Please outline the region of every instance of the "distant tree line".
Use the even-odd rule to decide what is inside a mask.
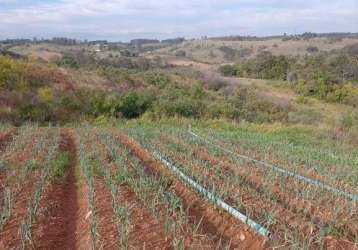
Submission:
[[[124,47],[133,46],[131,47],[141,46],[147,44],[178,44],[183,42],[186,40],[183,38],[175,38],[165,39],[161,41],[154,39],[134,39],[127,43],[119,41],[117,42],[110,42],[106,40],[91,40],[93,41],[75,39],[63,37],[56,37],[49,39],[39,38],[35,37],[32,39],[10,39],[0,40],[0,44],[9,45],[15,46],[15,45],[38,44],[44,44],[42,43],[60,45],[64,46],[83,45],[106,45],[110,49],[121,49]]]
[[[229,41],[262,41],[274,39],[281,39],[285,41],[290,40],[308,40],[314,38],[324,38],[335,39],[354,38],[358,38],[358,33],[343,33],[338,32],[326,33],[320,33],[304,32],[306,33],[299,34],[287,35],[286,33],[282,35],[272,36],[262,36],[264,37],[256,36],[249,36],[239,35],[235,36],[213,37],[209,38],[210,40]]]

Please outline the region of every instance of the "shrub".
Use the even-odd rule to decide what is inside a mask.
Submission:
[[[206,79],[205,84],[209,90],[218,91],[223,88],[227,86],[227,85],[226,81],[218,77],[212,77],[207,80]]]
[[[220,70],[223,75],[226,75],[255,78],[268,79],[287,80],[287,74],[289,67],[289,60],[284,56],[274,56],[268,52],[262,52],[254,59],[250,59],[238,64],[233,66],[227,65],[221,67]]]
[[[224,76],[236,76],[237,74],[237,70],[235,66],[231,65],[224,65],[220,67],[219,70]]]
[[[327,101],[333,102],[337,102],[354,106],[354,107],[358,107],[358,87],[355,87],[352,83],[348,83],[348,84],[334,86],[334,90],[331,92],[327,94]]]
[[[231,48],[226,46],[223,46],[218,49],[224,53],[224,58],[228,60],[234,60],[234,59],[239,57],[242,58],[248,56],[252,54],[252,49],[246,48],[239,49],[239,50]]]
[[[24,76],[25,78],[28,82],[31,88],[38,88],[49,84],[56,83],[61,83],[65,84],[68,80],[66,75],[60,70],[54,67],[45,64],[41,64],[34,62],[29,62],[31,63],[26,63],[24,67]]]
[[[310,53],[316,53],[320,50],[315,46],[310,46],[306,48],[306,51]]]
[[[256,68],[255,70],[259,78],[268,79],[286,80],[289,67],[288,59],[284,56],[275,56],[263,54],[264,55],[258,55],[257,59],[256,60]]]
[[[145,73],[144,80],[148,83],[152,85],[157,86],[161,88],[165,87],[167,85],[171,83],[170,77],[164,74],[159,72],[150,71]]]
[[[154,111],[157,117],[173,117],[177,116],[186,117],[199,118],[203,112],[201,111],[205,108],[204,107],[201,101],[197,101],[189,98],[187,97],[180,97],[175,100],[163,99],[157,101],[154,108]]]
[[[235,111],[232,117],[237,120],[245,120],[251,122],[260,122],[258,123],[266,122],[279,121],[283,122],[287,121],[288,112],[281,107],[257,95],[257,93],[251,88],[241,87],[232,101]]]
[[[22,104],[19,108],[19,113],[21,120],[26,121],[36,121],[42,123],[52,121],[54,120],[54,115],[50,107],[46,104],[42,103],[37,103],[39,104]]]
[[[179,50],[175,52],[175,56],[180,57],[185,57],[186,56],[186,52],[183,50]]]
[[[22,81],[24,76],[23,73],[23,64],[19,63],[13,59],[4,56],[0,56],[0,89],[4,88],[9,89],[14,89],[16,85],[17,84]]]
[[[118,68],[110,66],[108,67],[104,67],[99,70],[99,73],[104,76],[111,81],[117,84],[121,84],[125,82],[128,83],[133,84],[134,82],[134,80],[130,71],[130,70],[123,68]]]
[[[301,104],[307,104],[308,103],[308,99],[304,96],[300,95],[296,98],[296,103]]]
[[[294,85],[298,83],[298,76],[296,72],[289,72],[287,75],[287,81],[292,85]]]
[[[59,66],[75,69],[77,69],[79,68],[79,64],[77,60],[71,55],[69,54],[67,54],[62,57],[62,58],[57,60],[56,63]]]
[[[123,116],[130,119],[132,118],[136,118],[143,114],[149,108],[152,101],[150,97],[148,96],[147,95],[146,99],[144,95],[142,99],[137,93],[133,92],[132,92],[123,97],[119,106],[118,107],[118,111],[120,111]]]
[[[38,91],[38,96],[40,101],[45,103],[50,104],[54,101],[54,97],[52,89],[50,87],[44,86],[46,87],[39,88]]]

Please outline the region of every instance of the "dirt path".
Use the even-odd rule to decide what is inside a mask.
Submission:
[[[86,203],[80,203],[79,197],[79,189],[77,187],[77,180],[75,170],[77,162],[76,149],[73,137],[73,133],[70,129],[61,131],[60,151],[67,153],[69,158],[68,172],[64,179],[55,180],[46,191],[40,203],[41,212],[38,217],[37,221],[33,228],[34,242],[36,242],[36,249],[79,249],[78,241],[82,238],[89,238],[89,229],[86,224],[81,222],[79,218],[85,218],[87,211],[87,207]],[[82,187],[83,194],[87,193]]]

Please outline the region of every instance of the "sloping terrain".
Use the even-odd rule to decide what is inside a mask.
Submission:
[[[267,169],[268,159],[264,160],[265,168],[259,166],[258,160],[240,161],[235,155],[252,155],[238,145],[237,150],[227,139],[219,138],[220,134],[205,135],[183,130],[148,130],[144,127],[127,129],[128,134],[119,129],[80,128],[76,129],[58,128],[21,127],[15,130],[9,128],[10,139],[2,140],[3,146],[0,174],[2,185],[0,190],[1,198],[0,249],[63,249],[63,245],[70,249],[173,249],[180,248],[211,249],[263,249],[271,247],[300,247],[332,249],[355,249],[358,221],[356,180],[346,176],[335,175],[322,169],[312,172],[308,166],[287,165],[278,173],[273,169]],[[231,148],[235,153],[228,153],[225,148]],[[343,154],[338,157],[347,157]]]

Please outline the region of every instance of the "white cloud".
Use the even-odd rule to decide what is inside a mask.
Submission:
[[[145,34],[149,35],[165,36],[186,35],[191,36],[232,34],[245,33],[262,35],[308,31],[322,32],[329,31],[358,31],[358,0],[330,0],[322,1],[318,0],[306,1],[293,0],[289,1],[269,0],[187,0],[167,0],[163,1],[157,0],[63,0],[53,3],[36,3],[19,6],[13,8],[1,9],[1,4],[15,2],[19,4],[19,0],[0,0],[0,32],[3,37],[12,36],[22,37],[27,36],[39,36],[43,37],[57,35],[69,35],[77,37],[89,36],[113,39],[128,38]]]

